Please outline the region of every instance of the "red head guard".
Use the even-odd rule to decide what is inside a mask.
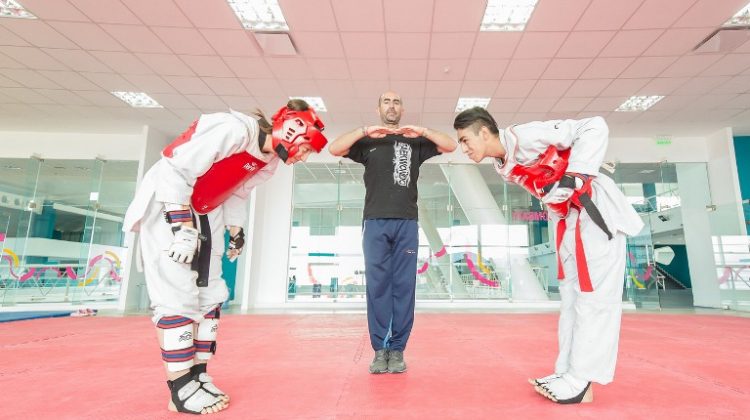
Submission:
[[[315,152],[319,153],[327,143],[327,139],[322,133],[325,126],[311,107],[306,111],[296,111],[284,106],[272,117],[273,126],[272,137],[273,148],[281,159],[285,162],[298,153],[299,147],[303,144],[309,144]]]

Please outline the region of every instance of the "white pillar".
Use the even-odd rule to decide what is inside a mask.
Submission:
[[[706,168],[702,163],[676,163],[677,178],[681,201],[680,210],[682,219],[692,287],[694,306],[717,308],[721,308],[721,297],[714,262],[711,227],[706,206],[711,204],[708,175]]]
[[[451,165],[441,164],[440,167],[448,180],[452,190],[467,217],[470,224],[477,225],[508,225],[508,224],[478,169],[475,165]],[[519,258],[511,261],[511,285],[513,298],[517,300],[549,300],[547,295],[531,269],[526,258]]]

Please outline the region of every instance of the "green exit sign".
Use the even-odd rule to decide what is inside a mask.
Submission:
[[[672,140],[671,136],[658,136],[654,138],[655,140],[656,145],[661,146],[665,146],[670,145],[672,144]]]

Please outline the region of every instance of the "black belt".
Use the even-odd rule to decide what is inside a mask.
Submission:
[[[199,215],[198,216],[200,231],[199,239],[201,243],[197,252],[197,256],[193,260],[191,264],[191,270],[195,271],[199,274],[196,280],[197,287],[207,287],[209,274],[212,242],[211,241],[211,233],[209,221],[207,214]]]

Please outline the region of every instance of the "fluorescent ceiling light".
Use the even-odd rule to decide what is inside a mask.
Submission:
[[[478,106],[486,109],[489,103],[491,98],[469,97],[459,97],[455,110],[455,112],[461,112],[467,109],[472,108]]]
[[[141,92],[126,92],[120,91],[118,92],[110,92],[115,96],[127,103],[132,107],[137,108],[164,108],[158,102],[145,93]]]
[[[743,26],[750,25],[750,2],[745,6],[723,25],[725,27],[739,26]]]
[[[0,17],[17,18],[32,19],[36,19],[38,18],[29,12],[15,0],[0,0]]]
[[[537,0],[488,0],[484,16],[480,27],[480,31],[523,31],[536,5]]]
[[[289,97],[289,99],[299,99],[303,100],[309,104],[314,109],[319,112],[327,112],[327,110],[323,100],[321,97]]]
[[[659,101],[665,97],[663,96],[632,96],[617,108],[615,111],[620,112],[633,112],[644,111],[648,109]]]
[[[289,29],[277,0],[227,0],[227,2],[236,14],[245,29],[257,31],[288,31]]]

